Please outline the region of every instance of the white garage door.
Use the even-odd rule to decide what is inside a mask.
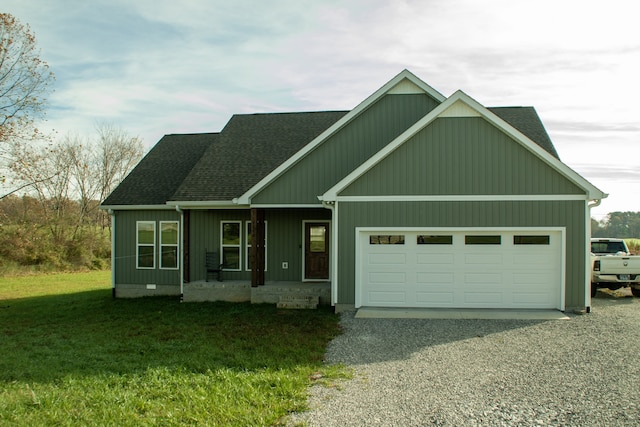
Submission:
[[[357,233],[358,247],[356,287],[356,306],[387,307],[507,308],[545,308],[562,309],[564,281],[563,276],[563,233],[561,229],[549,230],[437,230],[359,229]]]

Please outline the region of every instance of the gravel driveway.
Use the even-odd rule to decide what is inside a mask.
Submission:
[[[458,320],[380,319],[354,319],[353,313],[344,313],[340,319],[345,332],[330,344],[326,357],[327,363],[343,363],[353,370],[353,378],[328,386],[319,383],[310,388],[309,412],[292,415],[288,421],[290,426],[511,426],[515,425],[608,426],[640,426],[640,299],[631,297],[628,290],[611,293],[599,292],[588,315],[571,315],[569,320],[540,321],[526,320]]]

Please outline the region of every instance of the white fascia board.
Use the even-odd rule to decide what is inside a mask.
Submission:
[[[549,194],[503,195],[482,194],[478,195],[398,195],[376,196],[337,196],[336,201],[339,202],[484,202],[489,201],[493,202],[500,201],[584,201],[588,200],[585,195],[575,194]]]
[[[324,208],[323,204],[319,203],[317,204],[252,204],[248,207],[253,208],[260,208],[258,209],[267,208],[265,209],[274,208]]]
[[[171,201],[167,202],[167,206],[171,206],[174,210],[177,205],[181,208],[196,209],[246,209],[250,207],[247,205],[241,205],[237,204],[230,200],[228,201]]]
[[[128,210],[175,210],[175,208],[170,206],[164,205],[100,205],[98,209],[105,210],[121,211]]]
[[[319,145],[342,128],[348,123],[354,119],[403,80],[406,79],[422,89],[427,94],[442,103],[446,98],[441,94],[409,71],[405,69],[388,82],[353,109],[300,150],[265,177],[247,191],[237,199],[238,203],[243,204],[250,204],[253,196],[267,186]]]
[[[600,199],[608,196],[598,189],[581,176],[512,126],[493,113],[462,91],[458,90],[445,101],[429,113],[356,169],[318,198],[323,201],[336,201],[339,193],[420,131],[433,122],[438,117],[452,117],[450,108],[460,102],[467,106],[465,116],[470,117],[469,110],[473,110],[479,115],[506,133],[527,148],[544,161],[580,187],[586,191],[588,199]],[[458,104],[454,109],[461,110]]]

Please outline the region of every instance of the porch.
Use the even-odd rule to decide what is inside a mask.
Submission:
[[[302,282],[280,281],[269,281],[259,287],[251,287],[251,281],[206,281],[202,280],[183,284],[183,302],[190,302],[219,301],[236,302],[266,303],[277,304],[287,302],[294,306],[305,300],[317,300],[320,305],[331,305],[331,282]]]

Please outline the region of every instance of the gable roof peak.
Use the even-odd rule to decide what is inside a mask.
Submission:
[[[394,77],[328,128],[295,154],[250,188],[246,192],[236,199],[238,204],[250,204],[252,197],[272,182],[289,168],[296,163],[324,141],[342,128],[348,123],[353,120],[373,104],[389,93],[400,84],[404,85],[405,89],[395,89],[398,90],[411,90],[411,93],[425,93],[439,103],[443,103],[447,98],[439,92],[420,79],[408,70],[406,68]]]
[[[392,94],[407,93],[425,93],[427,94],[439,102],[445,101],[446,97],[408,70],[404,69],[376,92],[372,96],[376,95],[376,98],[382,94],[388,93]]]

